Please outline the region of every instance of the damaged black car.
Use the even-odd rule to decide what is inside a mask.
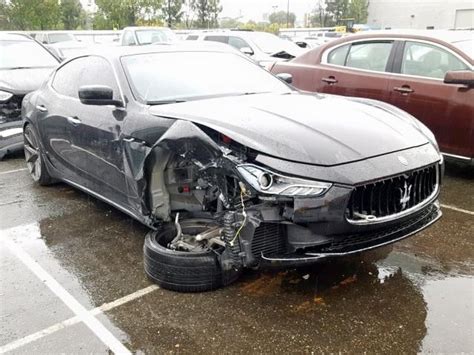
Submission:
[[[365,251],[403,239],[424,229],[442,217],[437,199],[444,167],[435,138],[426,127],[410,115],[390,105],[377,101],[300,92],[235,51],[219,45],[199,46],[190,43],[132,48],[115,48],[78,57],[63,63],[39,90],[28,95],[23,102],[25,156],[32,178],[41,185],[62,181],[107,202],[151,228],[144,245],[145,272],[164,288],[189,292],[211,290],[228,284],[237,279],[244,268],[305,265],[327,258]]]

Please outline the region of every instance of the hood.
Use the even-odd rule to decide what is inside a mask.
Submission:
[[[0,70],[0,90],[5,90],[17,95],[24,95],[32,91],[37,90],[48,77],[54,68],[31,68],[27,69],[5,70]]]
[[[427,137],[411,122],[402,116],[360,100],[355,101],[336,96],[329,96],[297,93],[289,94],[278,94],[274,93],[231,97],[193,101],[183,103],[150,107],[150,112],[154,115],[190,121],[216,130],[238,142],[261,153],[287,160],[309,164],[331,166],[361,160],[429,143]]]

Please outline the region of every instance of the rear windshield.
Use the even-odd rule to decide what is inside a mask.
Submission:
[[[37,43],[33,41],[10,41],[0,41],[0,69],[30,68],[45,67],[51,67],[56,66],[58,62],[53,55],[52,55],[45,49]]]
[[[454,42],[451,44],[456,47],[465,53],[472,59],[474,58],[474,44],[473,46],[474,39],[470,39],[472,40],[466,40]]]

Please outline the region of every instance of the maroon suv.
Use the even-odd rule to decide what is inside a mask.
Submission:
[[[364,97],[388,102],[408,112],[426,124],[434,133],[439,143],[441,151],[447,156],[474,162],[474,94],[473,51],[474,31],[385,31],[348,36],[321,46],[289,62],[276,63],[270,68],[273,73],[287,73],[292,75],[293,85],[302,90],[341,95]]]

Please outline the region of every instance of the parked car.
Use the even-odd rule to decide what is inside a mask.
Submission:
[[[42,32],[36,33],[34,38],[39,42],[46,45],[58,43],[63,42],[78,42],[78,41],[73,34],[67,32],[55,31],[51,31],[49,32]]]
[[[23,145],[21,111],[21,105],[23,97],[28,93],[39,88],[42,83],[48,76],[54,67],[58,65],[59,60],[55,57],[44,47],[26,35],[16,34],[0,33],[0,161],[6,154],[22,149]]]
[[[300,265],[375,248],[410,236],[434,223],[441,215],[437,201],[442,173],[442,159],[432,133],[413,117],[390,105],[378,101],[299,92],[229,46],[188,43],[167,46],[117,47],[67,61],[56,70],[45,85],[23,99],[23,110],[26,161],[33,180],[41,184],[63,181],[109,203],[153,229],[146,238],[144,249],[146,273],[163,287],[180,291],[204,291],[228,284],[238,277],[243,267],[257,267],[272,264]]]
[[[120,44],[123,46],[146,45],[157,43],[172,43],[177,41],[177,37],[171,29],[163,27],[127,27],[123,29],[120,39]]]
[[[277,63],[270,69],[274,73],[287,73],[293,75],[293,85],[299,89],[324,93],[371,98],[393,104],[415,116],[433,131],[445,155],[473,163],[474,153],[474,116],[473,31],[389,31],[387,32],[367,32],[339,39],[309,52],[287,63]]]
[[[186,40],[211,41],[227,44],[247,55],[262,66],[269,64],[277,60],[285,61],[294,58],[306,51],[294,43],[280,38],[272,34],[263,32],[228,30],[223,31],[204,31],[200,33],[193,33],[188,35]]]

